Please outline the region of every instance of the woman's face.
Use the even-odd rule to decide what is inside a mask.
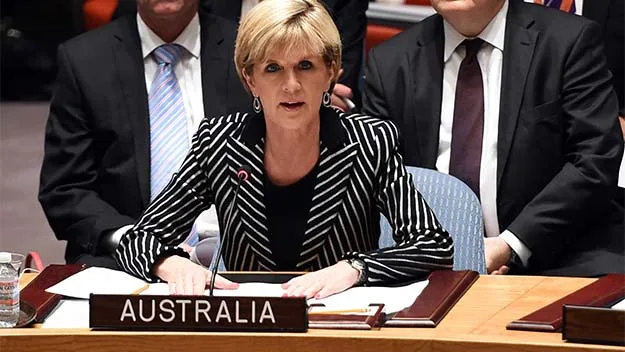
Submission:
[[[329,89],[332,79],[332,69],[327,65],[319,54],[313,54],[304,49],[294,48],[288,52],[280,49],[270,53],[265,61],[254,64],[251,76],[245,75],[246,80],[254,96],[259,96],[267,123],[276,124],[287,129],[296,129],[304,127],[319,118],[319,110],[321,105],[323,92]]]

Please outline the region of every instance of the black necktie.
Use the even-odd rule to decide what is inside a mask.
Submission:
[[[483,42],[481,39],[464,40],[463,44],[466,48],[466,55],[461,64],[458,74],[455,97],[455,104],[453,122],[449,173],[464,181],[475,193],[480,198],[479,182],[484,120],[484,100],[482,75],[477,58],[477,54]]]

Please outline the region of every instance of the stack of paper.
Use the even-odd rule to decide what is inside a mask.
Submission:
[[[46,290],[48,292],[58,294],[69,297],[88,299],[90,294],[129,294],[139,291],[148,284],[144,281],[121,271],[114,270],[96,267],[90,267],[71,276]]]
[[[397,312],[413,304],[416,299],[427,285],[429,281],[425,280],[408,285],[399,287],[355,287],[345,291],[323,299],[312,299],[308,300],[309,305],[314,304],[323,304],[326,308],[334,310],[346,310],[366,307],[370,304],[374,303],[385,304],[383,312],[388,313],[392,313]]]

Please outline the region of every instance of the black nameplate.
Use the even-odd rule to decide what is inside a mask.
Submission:
[[[306,332],[308,325],[307,306],[305,298],[247,297],[214,297],[202,296],[102,295],[91,294],[90,299],[90,327],[96,329],[151,330],[238,331]]]

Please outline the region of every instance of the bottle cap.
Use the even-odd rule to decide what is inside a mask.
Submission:
[[[11,253],[5,252],[0,252],[0,263],[10,263],[12,259]]]

